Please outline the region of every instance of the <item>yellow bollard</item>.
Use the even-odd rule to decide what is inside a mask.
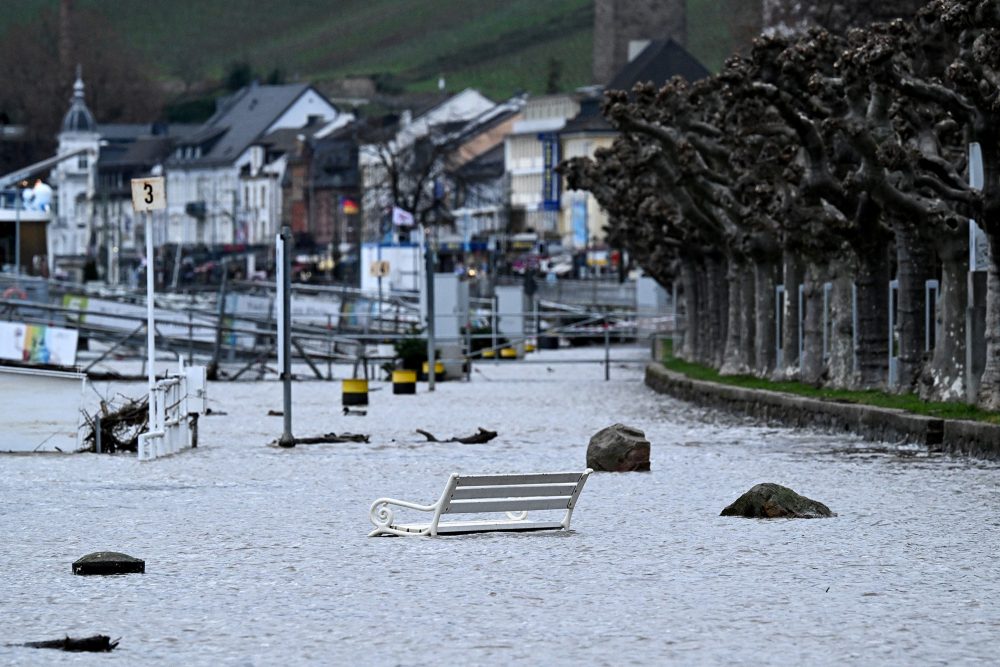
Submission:
[[[444,366],[442,362],[436,360],[435,365],[435,380],[440,381],[444,380],[445,372]],[[425,361],[422,366],[422,373],[424,378],[428,377],[429,362]]]
[[[510,347],[501,349],[501,359],[518,359],[518,354],[516,348]]]
[[[344,379],[342,382],[342,405],[347,406],[368,405],[368,380],[364,379]]]
[[[417,372],[412,370],[392,370],[393,394],[415,394],[416,390]]]

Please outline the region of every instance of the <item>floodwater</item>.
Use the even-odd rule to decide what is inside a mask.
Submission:
[[[212,384],[211,406],[228,414],[201,419],[201,448],[140,465],[133,457],[40,455],[0,457],[0,521],[4,564],[0,590],[0,664],[379,665],[929,664],[996,663],[1000,640],[1000,465],[926,454],[910,446],[874,446],[849,437],[764,427],[658,396],[641,384],[641,366],[613,366],[607,383],[601,365],[500,363],[479,365],[471,383],[439,383],[436,393],[394,397],[388,384],[376,384],[367,417],[342,416],[338,383],[303,382],[294,388],[296,436],[345,431],[371,434],[371,444],[309,445],[285,451],[265,445],[280,433],[280,387],[277,383]],[[583,469],[589,435],[616,421],[643,428],[652,444],[652,473],[594,474],[584,489],[569,533],[497,534],[440,538],[367,538],[369,504],[384,495],[425,503],[436,501],[449,473]],[[721,509],[757,482],[780,482],[829,505],[839,516],[821,520],[752,520],[718,517]],[[147,574],[112,577],[72,576],[71,561],[96,550],[119,550],[146,560]],[[121,646],[110,655],[70,654],[1,645],[66,635],[121,636]],[[481,445],[422,442],[418,427],[444,438],[472,433],[480,426],[500,432],[497,440]],[[540,351],[537,361],[600,356],[603,350]],[[615,358],[642,358],[644,351],[615,349]]]

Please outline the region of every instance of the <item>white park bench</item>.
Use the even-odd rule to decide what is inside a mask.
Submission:
[[[373,503],[370,512],[371,521],[376,527],[368,536],[389,535],[435,535],[504,531],[531,531],[568,529],[575,504],[592,469],[581,472],[563,472],[520,474],[466,475],[452,473],[440,499],[432,505],[424,505],[388,498],[380,498]],[[433,513],[429,523],[395,523],[392,506]],[[505,512],[507,519],[481,519],[441,521],[442,515],[464,514],[479,515]],[[527,512],[536,510],[566,510],[561,520],[527,520]]]

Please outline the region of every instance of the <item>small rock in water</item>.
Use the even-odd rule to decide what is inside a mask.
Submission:
[[[119,552],[95,552],[82,557],[71,565],[74,574],[83,575],[106,575],[136,573],[145,573],[145,561]]]
[[[756,485],[721,512],[720,516],[736,516],[750,518],[816,518],[837,516],[826,505],[798,494],[789,488],[773,483],[763,483]]]
[[[599,431],[590,440],[587,451],[587,467],[597,471],[625,472],[650,470],[650,443],[646,439],[643,431],[618,423]]]

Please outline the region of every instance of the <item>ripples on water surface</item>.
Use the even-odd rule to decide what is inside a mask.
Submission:
[[[370,413],[364,418],[341,416],[339,383],[305,383],[295,386],[297,435],[350,431],[372,433],[372,444],[316,445],[285,451],[262,446],[281,432],[281,419],[265,414],[282,403],[279,384],[212,384],[212,407],[229,415],[202,418],[202,449],[142,465],[130,457],[64,456],[0,457],[0,520],[5,564],[0,589],[0,644],[100,632],[124,639],[110,655],[79,655],[0,646],[2,664],[538,664],[933,664],[995,662],[1000,646],[1000,469],[996,464],[926,455],[918,449],[874,446],[854,438],[762,427],[660,397],[642,386],[640,367],[614,368],[607,384],[600,366],[484,364],[471,383],[442,383],[434,395],[392,396],[389,385],[371,393]],[[594,474],[582,494],[571,533],[500,534],[433,539],[367,538],[369,505],[379,495],[432,503],[450,472],[582,469],[589,435],[617,420],[642,428],[653,445],[651,474]],[[761,480],[782,483],[829,505],[840,516],[826,521],[758,521],[718,517],[720,509]],[[147,560],[147,574],[104,578],[71,576],[70,563],[87,552],[117,549]],[[421,427],[441,437],[469,434],[481,425],[501,433],[488,445],[426,444],[413,430]],[[601,354],[593,351],[540,352],[549,358]]]

